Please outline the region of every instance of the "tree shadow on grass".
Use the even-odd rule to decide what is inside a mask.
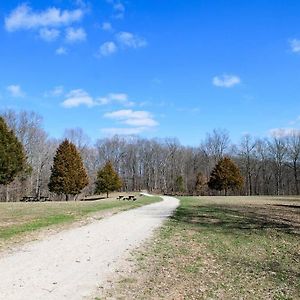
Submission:
[[[213,228],[233,232],[237,230],[248,231],[256,231],[268,229],[272,229],[281,232],[299,235],[300,233],[300,225],[296,218],[290,219],[285,217],[284,215],[280,216],[272,214],[272,210],[267,209],[261,214],[261,207],[259,211],[254,207],[243,207],[239,206],[235,207],[231,207],[219,205],[210,205],[204,206],[198,205],[200,206],[182,206],[178,208],[175,214],[172,218],[174,220],[206,228]]]

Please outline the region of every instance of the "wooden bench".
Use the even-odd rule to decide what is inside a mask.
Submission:
[[[93,201],[105,199],[105,197],[101,196],[89,196],[85,197],[79,200],[82,201]]]

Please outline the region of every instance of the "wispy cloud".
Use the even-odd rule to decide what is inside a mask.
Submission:
[[[110,119],[113,119],[119,121],[123,124],[140,127],[154,127],[158,125],[158,122],[153,118],[152,114],[147,111],[135,111],[128,109],[130,110],[120,110],[107,113],[103,116]]]
[[[70,43],[81,42],[86,40],[86,33],[84,29],[80,27],[81,28],[76,28],[70,27],[66,29],[66,41]]]
[[[300,130],[299,129],[291,128],[274,128],[269,131],[269,134],[273,137],[281,138],[283,137],[287,137],[295,135],[299,135],[300,134]]]
[[[121,32],[117,34],[116,37],[121,46],[131,48],[139,48],[147,46],[147,42],[146,39],[143,38],[130,32]]]
[[[66,108],[72,108],[77,107],[83,105],[88,107],[92,107],[96,105],[97,105],[96,101],[85,91],[81,89],[71,90],[66,96],[66,99],[62,102],[62,106]]]
[[[115,104],[127,107],[129,106],[133,106],[134,102],[129,101],[128,96],[127,94],[123,93],[111,93],[106,96],[102,97],[95,98],[91,96],[88,92],[82,89],[74,89],[76,90],[72,90],[65,96],[65,100],[61,103],[63,107],[68,108],[73,108],[81,106],[85,106],[89,107],[109,105],[113,105]]]
[[[108,56],[114,54],[116,51],[117,53],[117,47],[115,43],[111,41],[109,41],[104,43],[100,46],[98,56]]]
[[[230,88],[234,86],[239,84],[241,81],[240,77],[235,75],[229,75],[225,74],[220,76],[215,76],[212,81],[213,85],[214,85],[218,87]]]
[[[107,95],[107,96],[99,98],[97,101],[100,105],[117,104],[119,104],[123,106],[133,106],[134,104],[134,102],[130,101],[128,95],[124,93],[111,93]]]
[[[62,95],[63,95],[64,91],[64,87],[62,86],[57,86],[55,87],[51,90],[50,91],[46,91],[44,94],[45,97],[58,97]]]
[[[104,134],[109,136],[120,135],[137,135],[147,130],[143,127],[138,127],[134,128],[130,127],[124,128],[113,127],[111,128],[104,128],[101,130]]]
[[[114,12],[114,13],[113,17],[117,19],[122,19],[124,17],[125,11],[126,10],[124,5],[121,1],[117,0],[106,0],[106,2],[112,5]]]
[[[56,55],[66,55],[67,53],[67,49],[64,47],[60,47],[55,50]]]
[[[10,96],[16,98],[20,98],[25,97],[26,93],[22,91],[22,89],[20,85],[13,85],[15,84],[7,86],[7,90],[10,94]]]
[[[107,31],[112,31],[113,29],[113,28],[110,22],[103,22],[101,28],[102,30]]]
[[[24,30],[35,29],[45,27],[54,27],[67,26],[75,22],[79,21],[83,18],[84,12],[82,9],[68,10],[63,10],[54,7],[39,11],[34,11],[29,5],[25,4],[21,4],[10,13],[5,19],[5,26],[6,30],[11,32],[19,30]]]
[[[142,133],[150,130],[159,125],[150,112],[146,111],[136,111],[128,109],[126,110],[119,110],[111,112],[104,114],[104,117],[119,122],[127,127],[114,127],[106,128],[102,129],[102,132],[109,135],[116,135],[114,134],[123,135],[134,135]]]
[[[289,41],[290,47],[291,47],[291,51],[295,53],[300,53],[300,40],[298,39],[293,39]]]
[[[39,34],[40,38],[41,38],[46,41],[49,42],[55,41],[59,36],[60,35],[60,31],[57,29],[51,28],[53,29],[46,28],[42,28],[39,30]]]
[[[297,117],[297,118],[289,122],[289,125],[294,125],[300,122],[300,116]]]

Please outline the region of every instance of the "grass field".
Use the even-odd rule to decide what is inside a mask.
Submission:
[[[284,197],[181,197],[181,205],[177,210],[174,216],[157,234],[156,238],[141,250],[134,254],[135,268],[131,273],[123,274],[117,284],[110,290],[99,296],[103,299],[113,295],[114,299],[300,299],[300,241],[299,237],[300,229],[300,198]]]
[[[115,199],[115,194],[112,198],[95,201],[61,202],[19,203],[0,203],[0,250],[4,249],[13,242],[19,241],[25,236],[42,228],[55,228],[59,226],[72,224],[73,222],[85,220],[90,216],[97,215],[98,219],[109,213],[114,213],[152,203],[160,200],[160,197],[138,197],[138,201],[120,201]]]

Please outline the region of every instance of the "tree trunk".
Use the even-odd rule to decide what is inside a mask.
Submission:
[[[293,166],[294,174],[295,186],[296,190],[296,194],[299,195],[299,189],[298,182],[297,167],[297,161],[294,161]]]
[[[66,200],[67,202],[69,199],[69,195],[67,194],[65,194]]]
[[[109,196],[109,192],[107,190],[106,195],[108,199]]]
[[[6,185],[6,202],[9,202],[9,187],[10,186]]]

